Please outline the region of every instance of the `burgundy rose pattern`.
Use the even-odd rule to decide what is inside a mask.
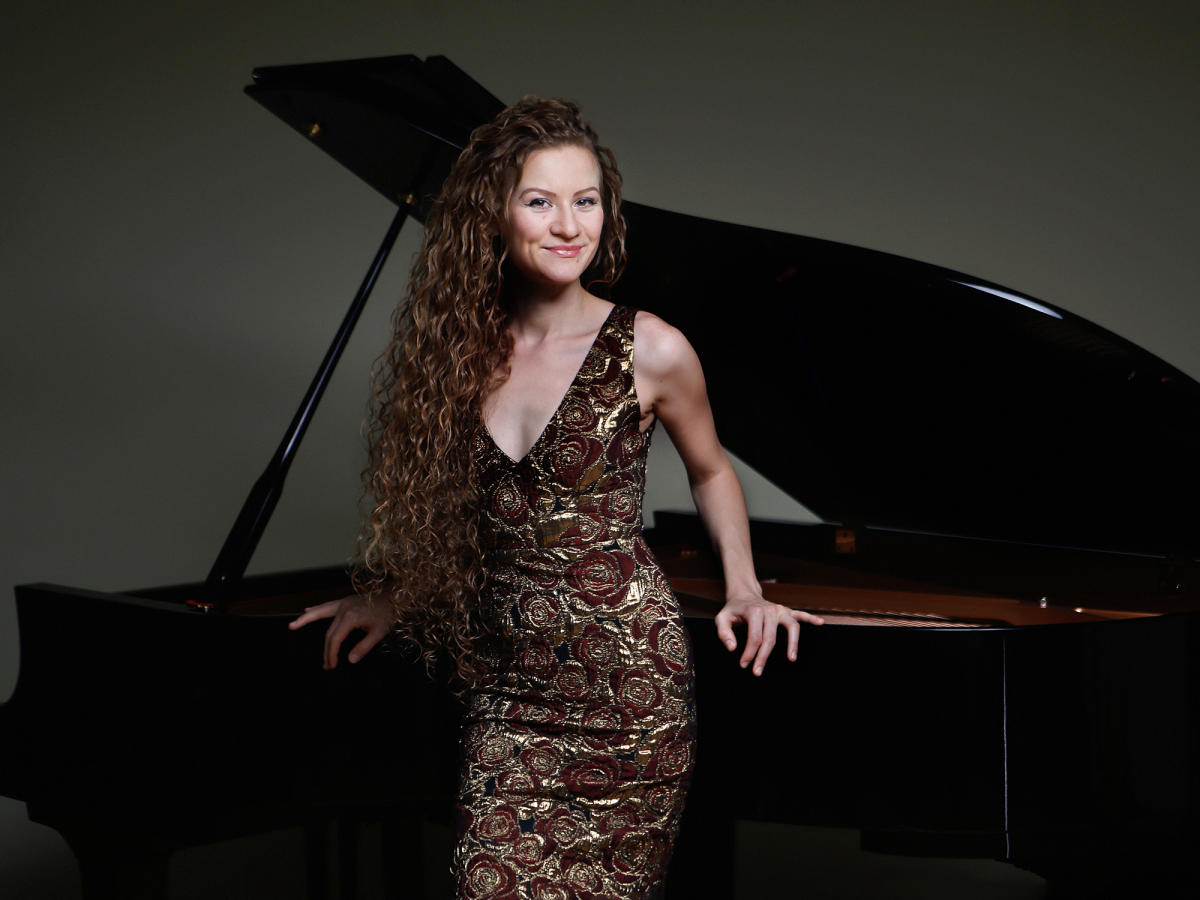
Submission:
[[[691,652],[675,598],[641,535],[641,511],[650,429],[643,433],[633,379],[633,310],[615,306],[558,409],[527,455],[516,462],[499,450],[481,424],[471,444],[481,498],[480,536],[488,582],[480,605],[493,637],[480,661],[487,675],[470,696],[464,729],[455,871],[460,897],[475,900],[630,900],[643,897],[661,880],[673,845],[693,764],[695,735]]]

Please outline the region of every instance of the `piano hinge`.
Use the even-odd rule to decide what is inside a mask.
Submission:
[[[856,554],[856,531],[853,529],[843,528],[835,530],[834,541],[834,548],[836,553],[841,554]]]

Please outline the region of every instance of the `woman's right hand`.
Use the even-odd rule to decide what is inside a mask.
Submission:
[[[355,630],[364,631],[364,635],[350,650],[348,658],[351,663],[357,663],[389,633],[394,617],[389,603],[379,600],[369,603],[359,595],[351,595],[307,608],[304,613],[289,623],[289,629],[296,630],[318,620],[333,619],[325,634],[323,668],[328,670],[336,667],[342,642]]]

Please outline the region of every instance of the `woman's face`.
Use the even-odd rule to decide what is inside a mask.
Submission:
[[[562,146],[534,151],[526,159],[515,187],[508,200],[502,234],[510,258],[527,280],[546,286],[565,286],[579,279],[597,253],[603,230],[604,214],[601,199],[601,169],[595,156],[587,149],[576,146]]]

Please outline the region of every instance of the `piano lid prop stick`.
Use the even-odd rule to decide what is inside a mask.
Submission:
[[[203,610],[224,612],[229,600],[230,588],[240,581],[282,492],[283,484],[300,442],[392,248],[405,221],[415,204],[413,194],[404,197],[358,290],[300,405],[274,455],[252,488],[207,577],[206,584],[211,591],[204,599],[188,600],[189,606]]]

